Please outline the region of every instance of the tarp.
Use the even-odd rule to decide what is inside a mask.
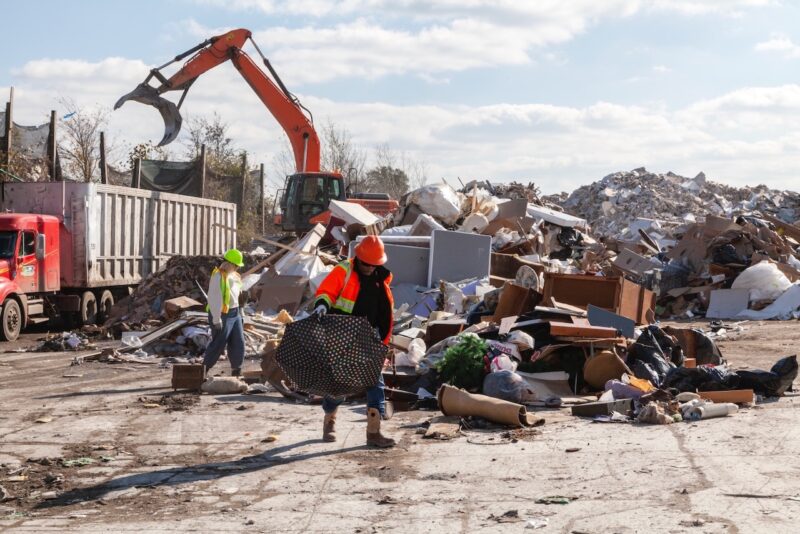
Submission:
[[[202,197],[202,176],[199,170],[197,162],[183,162],[156,160],[141,160],[141,177],[140,188],[149,190],[200,197]]]

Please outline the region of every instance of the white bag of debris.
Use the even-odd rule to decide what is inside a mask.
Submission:
[[[449,186],[445,184],[430,184],[409,193],[407,200],[407,204],[414,204],[418,206],[422,212],[430,215],[448,225],[454,225],[461,215],[462,211],[463,195],[455,191]]]
[[[401,367],[416,367],[425,355],[426,351],[426,345],[422,338],[414,338],[409,344],[407,352],[400,352],[395,355],[395,365]]]
[[[248,390],[247,384],[238,377],[209,377],[201,386],[201,391],[210,394],[227,394],[242,393]]]
[[[778,268],[776,264],[767,261],[763,261],[744,270],[733,282],[731,289],[750,289],[750,302],[769,300],[774,300],[779,297],[792,285],[790,281]]]

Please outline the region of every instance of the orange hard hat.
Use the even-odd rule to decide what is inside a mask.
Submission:
[[[364,263],[372,265],[382,265],[386,263],[387,259],[382,240],[377,236],[369,235],[356,246],[355,251],[356,257]]]

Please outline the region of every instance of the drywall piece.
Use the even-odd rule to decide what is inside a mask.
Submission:
[[[635,322],[634,320],[618,315],[593,305],[589,304],[587,308],[587,316],[589,324],[593,326],[606,327],[614,328],[623,334],[628,339],[634,338]]]
[[[346,202],[335,200],[331,200],[329,204],[329,208],[331,215],[344,221],[348,226],[351,224],[359,224],[364,226],[368,226],[377,223],[380,219],[375,215],[361,205],[351,202]]]
[[[529,204],[527,208],[527,214],[531,217],[538,219],[542,219],[547,222],[559,226],[572,228],[573,227],[587,227],[587,221],[583,219],[561,212],[541,206]]]
[[[308,255],[313,254],[322,238],[326,232],[326,227],[318,223],[297,242],[292,248],[307,254],[299,254],[293,251],[286,254],[276,263],[272,269],[280,273],[290,265],[304,258],[308,258]]]
[[[426,286],[428,279],[428,268],[430,256],[430,249],[421,247],[409,246],[387,243],[384,245],[387,257],[387,261],[385,265],[392,273],[392,285],[404,283]]]
[[[710,292],[710,302],[706,314],[706,318],[719,319],[731,319],[744,310],[748,309],[750,289],[718,289]]]
[[[411,226],[408,236],[422,236],[429,237],[434,230],[445,230],[445,227],[443,226],[432,217],[426,214],[420,214]]]
[[[429,288],[441,280],[455,282],[475,278],[488,278],[490,270],[491,244],[492,238],[490,236],[448,231],[435,230],[432,234],[431,241],[431,251],[427,281]]]

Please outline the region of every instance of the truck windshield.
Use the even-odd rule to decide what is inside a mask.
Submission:
[[[17,232],[11,231],[0,231],[0,258],[5,259],[9,259],[14,257],[16,240],[17,238]]]

